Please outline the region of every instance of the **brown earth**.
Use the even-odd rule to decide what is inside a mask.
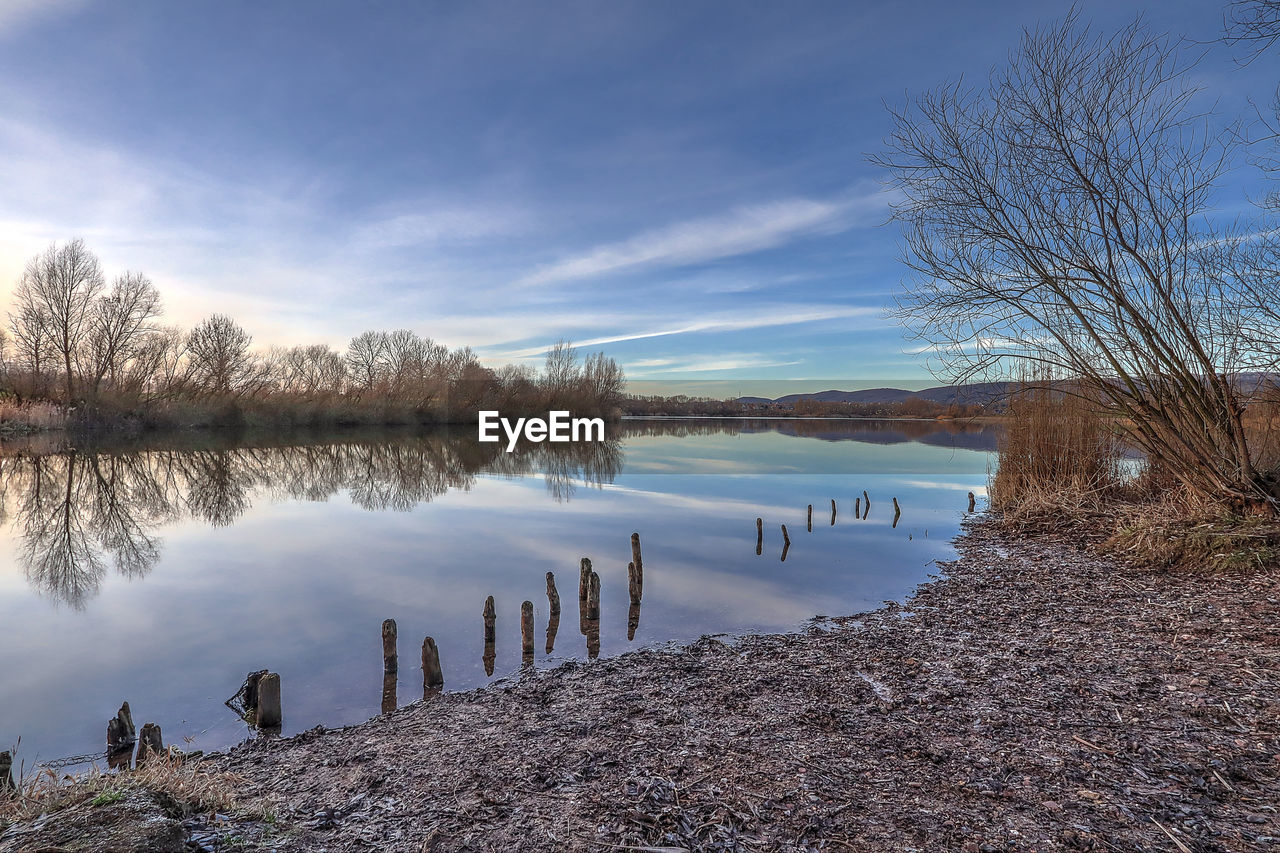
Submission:
[[[245,778],[241,794],[261,815],[263,799],[274,801],[275,821],[230,824],[250,848],[318,851],[607,850],[1234,851],[1280,849],[1280,568],[1224,573],[1150,573],[1093,554],[1077,535],[1012,541],[984,522],[959,539],[960,558],[904,605],[817,626],[802,634],[705,640],[675,651],[646,651],[534,673],[511,685],[440,696],[350,728],[248,743],[208,762]],[[214,849],[217,832],[202,831],[202,849]]]

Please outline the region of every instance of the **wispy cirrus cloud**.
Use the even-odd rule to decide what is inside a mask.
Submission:
[[[590,347],[623,342],[696,333],[723,332],[802,324],[831,320],[873,316],[880,316],[882,308],[865,306],[828,305],[819,307],[777,306],[749,313],[716,315],[705,320],[673,327],[624,332],[573,342],[580,347]],[[545,353],[551,344],[545,343],[505,353],[511,357],[520,358]]]
[[[870,212],[885,210],[889,200],[883,191],[834,200],[797,198],[736,208],[723,215],[699,218],[644,232],[626,240],[600,245],[544,267],[517,282],[529,286],[581,279],[644,268],[684,266],[748,254],[778,247],[806,236],[838,233],[854,226]]]

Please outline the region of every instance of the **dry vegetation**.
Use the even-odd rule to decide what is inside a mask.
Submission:
[[[1075,387],[1041,381],[1027,386],[1011,398],[989,492],[992,506],[1007,529],[1018,531],[1085,529],[1107,535],[1100,546],[1134,563],[1153,567],[1210,570],[1234,567],[1275,565],[1280,559],[1280,522],[1272,515],[1241,512],[1239,506],[1190,488],[1158,461],[1134,455],[1125,440],[1131,425],[1102,413],[1095,401]],[[1266,473],[1280,469],[1280,405],[1273,389],[1250,404],[1244,424],[1255,467]]]

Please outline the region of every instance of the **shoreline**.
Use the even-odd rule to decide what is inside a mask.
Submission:
[[[306,850],[672,850],[1254,850],[1280,847],[1280,609],[1280,574],[1275,567],[1228,573],[1150,573],[1092,553],[1079,535],[1012,539],[986,519],[967,526],[941,576],[921,584],[905,603],[820,623],[801,633],[705,638],[685,647],[642,650],[591,663],[568,663],[509,683],[437,696],[345,729],[314,729],[287,739],[257,739],[205,759],[199,766],[239,777],[240,814],[220,823],[178,815],[142,794],[105,806],[75,805],[34,834],[22,823],[0,833],[0,852],[41,846],[106,849],[68,846],[77,834],[166,825],[170,848],[151,837],[149,849],[223,849],[212,842],[234,835],[247,849]]]

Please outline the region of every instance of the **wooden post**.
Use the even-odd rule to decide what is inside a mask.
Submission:
[[[786,525],[782,523],[781,529],[784,540],[784,546],[790,546],[790,541],[789,536]]]
[[[258,704],[258,687],[260,679],[268,673],[268,670],[260,670],[246,675],[244,690],[244,712],[246,716],[256,712]]]
[[[13,762],[11,751],[0,751],[0,791],[11,791],[16,789],[11,770]]]
[[[896,497],[892,497],[892,501],[894,509],[894,514],[892,524],[892,528],[896,529],[901,514],[901,510]]]
[[[580,563],[579,601],[584,601],[587,599],[589,580],[592,570],[591,562],[589,558],[583,557]]]
[[[532,602],[525,600],[521,606],[522,659],[525,665],[532,664],[534,656],[534,607]]]
[[[588,658],[592,660],[598,658],[600,647],[600,579],[597,573],[592,572],[589,581],[589,586],[586,610],[586,630]]]
[[[397,636],[397,626],[394,619],[385,619],[382,625],[382,635],[384,666],[384,673],[393,674],[398,673]]]
[[[444,681],[438,647],[432,637],[428,636],[423,641],[421,654],[423,673],[424,699],[427,690],[442,688]]]
[[[124,753],[132,754],[132,749],[136,741],[136,731],[128,702],[124,701],[118,711],[116,717],[108,722],[107,731],[107,742],[108,764],[112,764],[111,759]]]
[[[382,714],[388,714],[394,711],[397,706],[397,697],[398,677],[396,672],[384,672],[380,709]]]
[[[154,723],[146,723],[138,734],[138,745],[136,759],[136,766],[140,767],[151,758],[161,756],[164,750],[160,726]]]
[[[807,508],[807,532],[812,532],[812,519],[813,507],[810,503]]]
[[[494,599],[491,594],[486,600],[483,611],[484,629],[484,650],[482,658],[487,676],[492,676],[496,659],[496,609]]]
[[[628,621],[627,625],[628,629],[627,637],[628,641],[633,641],[639,623],[641,607],[640,602],[634,602],[629,606],[628,615]]]
[[[864,502],[864,511],[863,518],[866,519],[869,515],[871,504],[871,502],[868,494],[865,489],[863,492]]]
[[[970,491],[968,494],[968,512],[972,514],[975,510],[975,505],[976,501],[974,492]]]
[[[642,560],[640,538],[638,532],[634,532],[631,536],[631,541],[632,561],[635,567],[635,574],[637,590],[642,594],[643,586],[643,564]]]
[[[257,726],[261,729],[277,729],[281,727],[283,721],[281,687],[280,675],[269,671],[258,680]]]
[[[642,589],[637,575],[637,571],[634,563],[628,563],[629,598],[631,605],[638,605],[642,599]]]
[[[861,497],[855,499],[855,519],[861,519],[862,515],[861,504]]]
[[[789,540],[784,542],[784,546],[781,553],[780,562],[785,562],[790,548],[790,544]]]
[[[549,571],[546,574],[547,595],[549,603],[549,611],[552,616],[559,616],[561,611],[561,603],[559,594],[555,584],[554,574]]]
[[[757,533],[757,538],[756,555],[759,556],[762,554],[763,528],[762,523],[762,518],[757,517],[756,521]]]
[[[830,526],[834,526],[836,522],[837,512],[837,507],[835,499],[831,499],[831,517]]]

